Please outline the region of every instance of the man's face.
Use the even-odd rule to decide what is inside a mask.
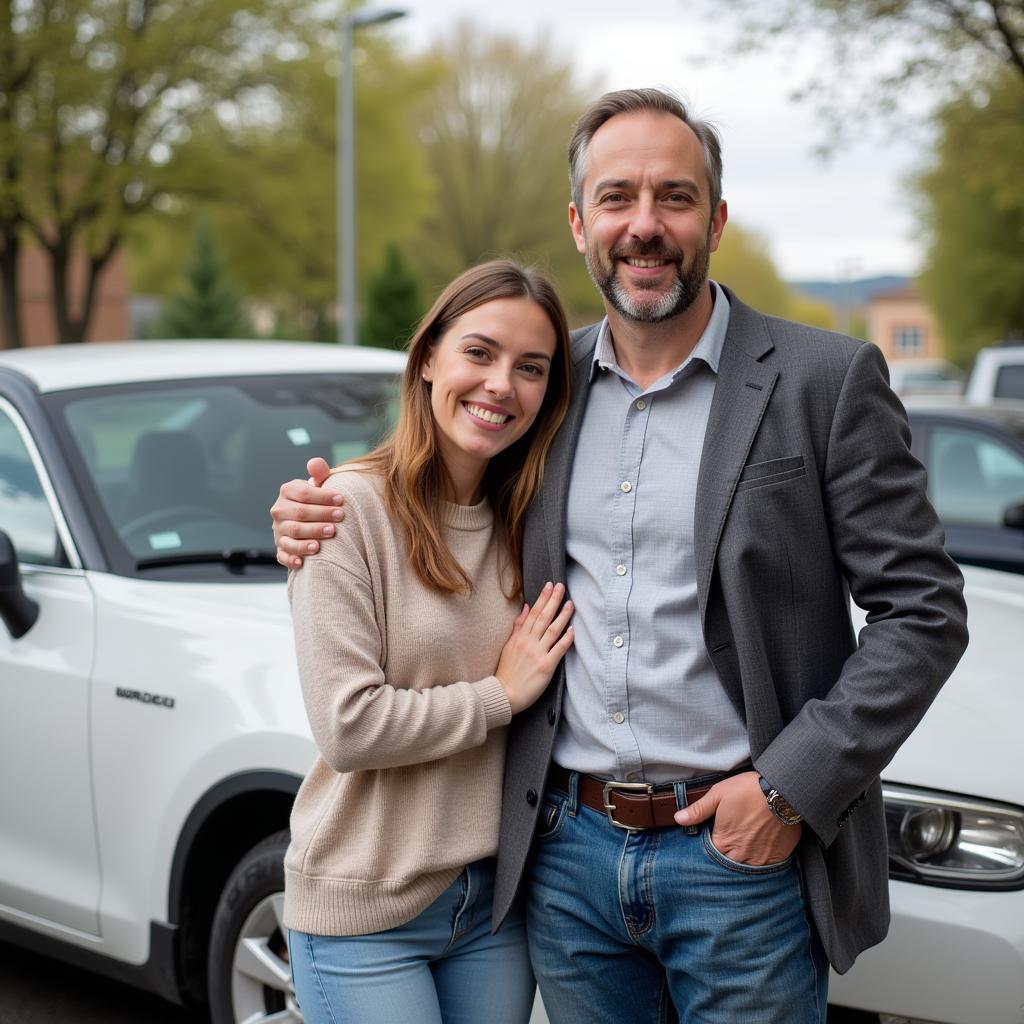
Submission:
[[[602,293],[607,305],[629,320],[654,324],[683,314],[693,303],[706,285],[710,253],[717,249],[727,215],[724,201],[712,215],[702,147],[691,129],[670,113],[646,111],[614,116],[593,135],[585,154],[581,211],[570,203],[569,216],[578,251],[584,255],[590,275]]]

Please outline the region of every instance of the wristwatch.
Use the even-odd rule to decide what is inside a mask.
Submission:
[[[759,784],[765,796],[769,808],[776,817],[783,823],[787,825],[799,824],[803,819],[801,814],[782,796],[780,792],[772,787],[764,778],[759,776]]]

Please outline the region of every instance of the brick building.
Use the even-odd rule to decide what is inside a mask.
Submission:
[[[39,245],[27,244],[22,247],[19,272],[22,337],[24,346],[50,345],[58,341],[52,305],[49,264],[47,255]],[[131,334],[128,284],[123,250],[119,250],[111,259],[100,278],[87,340],[94,341],[126,340]],[[73,258],[71,267],[72,293],[72,312],[76,313],[84,287],[84,270],[82,258]],[[4,346],[0,329],[0,347]],[[0,296],[0,310],[4,300]]]

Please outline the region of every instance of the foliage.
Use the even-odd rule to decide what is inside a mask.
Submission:
[[[176,162],[174,170],[188,186],[177,201],[141,221],[131,237],[133,286],[141,291],[165,295],[181,250],[200,211],[210,218],[223,242],[228,263],[248,294],[259,296],[295,336],[320,337],[333,335],[333,308],[336,296],[336,53],[333,35],[308,45],[305,58],[277,67],[275,85],[282,113],[270,123],[207,124]],[[359,47],[355,52],[357,91],[357,257],[360,282],[380,263],[384,238],[406,246],[416,234],[434,193],[425,153],[412,128],[413,111],[440,75],[432,59],[404,60],[384,38],[371,29],[357,34]]]
[[[424,312],[420,279],[404,260],[398,247],[392,242],[386,247],[384,261],[367,283],[367,299],[359,332],[360,344],[402,350]]]
[[[763,312],[831,329],[835,327],[835,318],[828,304],[797,293],[781,279],[770,255],[767,243],[761,235],[731,220],[727,223],[718,251],[712,255],[711,274],[714,279],[734,290],[741,300]]]
[[[1024,81],[1024,0],[782,0],[766,4],[759,0],[724,0],[740,17],[739,48],[752,50],[787,41],[795,49],[811,40],[824,39],[824,55],[817,70],[796,95],[816,104],[830,133],[827,145],[834,144],[846,132],[863,130],[866,123],[894,115],[925,89],[930,97],[952,98],[1002,69]]]
[[[571,61],[559,56],[543,38],[530,45],[508,36],[489,35],[465,22],[433,54],[448,69],[447,75],[423,110],[421,135],[437,185],[437,195],[423,227],[418,266],[433,292],[466,267],[492,257],[509,256],[537,263],[553,277],[569,310],[589,319],[602,308],[567,226],[568,193],[567,146],[574,120],[598,90],[597,82],[577,84]]]
[[[948,104],[939,116],[940,135],[934,163],[918,180],[923,216],[930,242],[922,286],[940,322],[950,358],[964,366],[978,348],[1024,330],[1024,189],[1021,184],[1021,168],[1024,164],[1024,79],[1004,72],[985,92],[976,91]]]
[[[28,231],[43,245],[49,257],[58,335],[63,342],[84,339],[94,304],[98,277],[122,242],[128,223],[183,187],[176,156],[192,145],[195,134],[274,108],[274,71],[303,54],[317,31],[313,5],[299,6],[288,0],[21,0],[0,6],[0,254],[9,255]],[[69,263],[75,249],[85,252],[87,265],[81,304],[72,308]],[[214,184],[192,180],[191,184],[212,193]]]
[[[224,264],[217,250],[209,223],[203,218],[198,226],[190,259],[185,268],[186,289],[173,294],[166,303],[158,320],[149,333],[154,338],[224,339],[251,336],[252,329],[242,307],[239,291],[226,275]]]

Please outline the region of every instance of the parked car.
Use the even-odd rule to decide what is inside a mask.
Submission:
[[[338,461],[365,451],[389,423],[402,355],[324,345],[153,343],[142,345],[96,345],[0,353],[0,778],[0,937],[141,986],[184,1004],[209,1003],[214,1024],[298,1021],[280,922],[289,805],[315,754],[299,692],[282,568],[274,561],[267,509],[281,481],[301,473],[311,453]],[[886,772],[894,917],[892,935],[833,986],[836,1004],[959,1024],[1002,1024],[1018,1018],[1024,995],[1024,789],[1019,733],[1024,701],[1014,635],[1024,621],[1024,576],[966,568],[973,641],[963,662],[914,736]]]
[[[893,390],[902,397],[921,394],[960,394],[964,386],[964,374],[952,364],[943,359],[922,357],[896,360],[889,364],[890,383]]]
[[[1004,400],[980,405],[961,398],[921,398],[905,400],[912,427],[914,452],[928,469],[929,496],[946,528],[946,548],[959,563],[1024,573],[1024,401]]]
[[[996,399],[1024,399],[1024,345],[997,345],[981,349],[976,356],[965,387],[965,395],[969,400],[980,403]]]

